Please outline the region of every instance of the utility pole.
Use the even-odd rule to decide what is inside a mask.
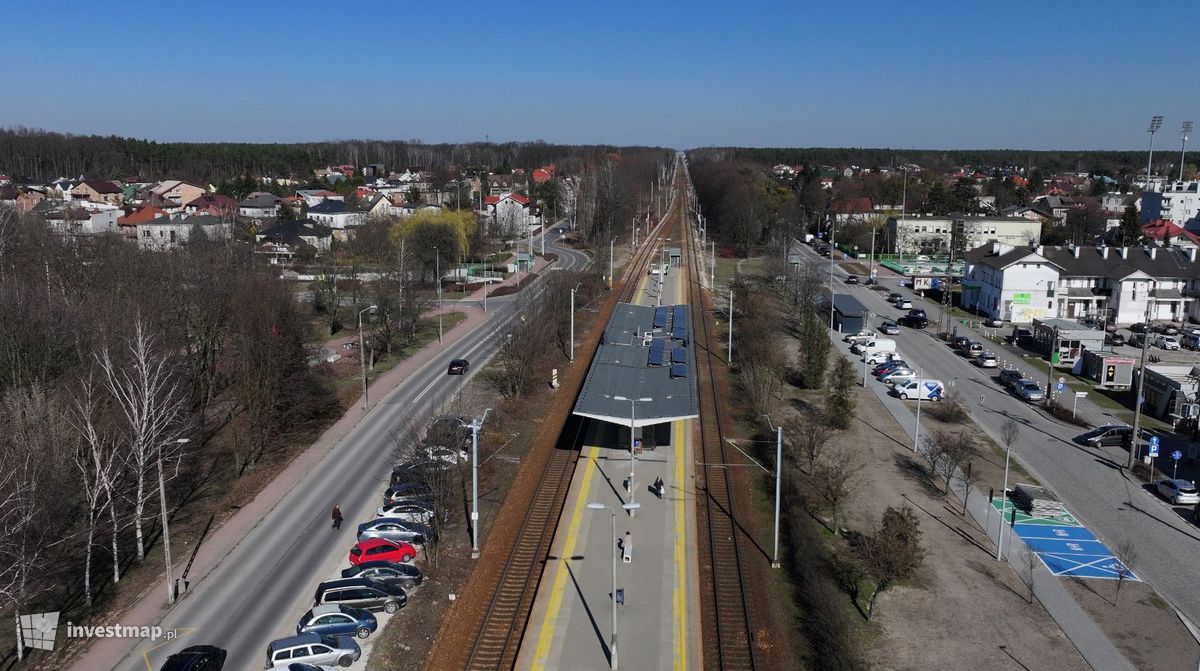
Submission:
[[[712,241],[711,244],[710,284],[710,291],[715,291],[715,241]]]
[[[776,429],[777,435],[776,447],[775,492],[774,529],[774,535],[773,548],[771,568],[780,568],[779,551],[780,513],[781,491],[781,473],[783,430],[781,425]]]
[[[577,284],[570,292],[570,336],[569,359],[570,361],[574,362],[575,338],[575,293],[582,284]]]
[[[1048,370],[1046,392],[1047,398],[1051,398],[1051,394],[1053,389],[1053,384],[1052,379],[1056,355],[1058,354],[1059,344],[1059,330],[1057,326],[1053,330],[1052,346],[1048,355]]]
[[[491,408],[487,408],[479,419],[473,421],[467,426],[472,432],[472,452],[471,456],[472,474],[472,504],[471,515],[472,559],[477,559],[480,553],[479,548],[478,519],[479,521],[478,504],[478,434]]]
[[[1126,466],[1131,469],[1134,464],[1135,458],[1140,457],[1140,447],[1139,443],[1140,431],[1140,418],[1144,393],[1144,384],[1146,373],[1146,362],[1148,345],[1150,333],[1149,327],[1152,301],[1147,297],[1147,304],[1145,324],[1145,329],[1142,334],[1142,347],[1139,368],[1139,376],[1137,392],[1135,399],[1135,409],[1130,448]]]
[[[166,585],[168,593],[168,604],[175,604],[176,592],[174,581],[171,554],[169,528],[169,521],[165,496],[165,484],[162,461],[162,446],[157,451],[157,464],[158,484],[160,503],[161,522],[163,534]],[[182,438],[176,440],[175,444],[186,444],[191,439]]]
[[[360,342],[360,360],[363,396],[363,411],[366,412],[368,408],[368,390],[365,355],[365,341],[362,322],[362,315],[367,312],[377,310],[377,305],[371,305],[358,313],[358,326]]]
[[[831,332],[834,328],[834,298],[833,271],[835,263],[836,251],[836,246],[834,241],[836,233],[834,225],[834,220],[830,220],[830,251],[829,274],[829,299],[830,303],[829,324]]]
[[[875,240],[877,229],[873,224],[871,231],[871,247],[869,259],[870,266],[868,280],[872,284],[874,284],[875,274],[874,253],[875,255]]]
[[[733,304],[734,294],[732,287],[729,291],[729,329],[728,340],[727,363],[732,364],[733,327],[734,317],[734,302]]]

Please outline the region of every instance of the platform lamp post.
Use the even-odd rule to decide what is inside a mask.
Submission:
[[[649,402],[653,401],[653,397],[630,398],[622,396],[614,396],[612,400],[621,401],[627,401],[631,403],[630,427],[631,427],[630,450],[631,461],[629,479],[629,485],[630,503],[634,503],[636,496],[635,471],[636,462],[635,435],[635,425],[636,403],[641,402]],[[630,517],[635,517],[634,508],[628,508]]]
[[[1163,121],[1163,115],[1154,115],[1151,120],[1147,131],[1151,136],[1150,146],[1147,171],[1147,178],[1144,191],[1151,191],[1150,186],[1152,167],[1152,162],[1154,143],[1154,137],[1157,131],[1161,128]]]
[[[615,237],[610,240],[609,269],[609,288],[615,287],[614,266],[614,249]]]
[[[492,408],[486,408],[482,416],[468,424],[460,421],[461,425],[472,430],[472,450],[471,455],[472,477],[472,489],[471,528],[472,545],[471,558],[476,559],[480,556],[479,543],[478,522],[479,518],[478,505],[478,433]]]
[[[377,305],[372,305],[358,312],[358,326],[360,342],[360,360],[361,374],[363,393],[363,411],[365,412],[368,408],[368,391],[366,367],[365,356],[365,341],[362,322],[362,315],[367,312],[372,312],[377,309]]]
[[[1179,173],[1179,181],[1183,181],[1184,177],[1184,163],[1186,152],[1186,143],[1194,126],[1193,122],[1189,120],[1183,122],[1181,128],[1181,159]]]
[[[168,512],[165,496],[165,482],[162,461],[162,447],[157,452],[157,469],[162,531],[163,533],[166,587],[168,592],[168,604],[174,604],[177,592],[173,577],[170,542]],[[190,442],[189,438],[179,438],[173,443],[180,445]]]
[[[594,510],[609,510],[611,515],[612,541],[611,601],[611,636],[609,648],[610,652],[610,669],[616,671],[618,667],[617,642],[617,603],[616,598],[617,592],[616,583],[617,561],[617,537],[615,524],[616,508],[597,502],[589,502],[586,508]],[[631,517],[635,509],[639,508],[640,504],[629,502],[620,507],[630,512]]]

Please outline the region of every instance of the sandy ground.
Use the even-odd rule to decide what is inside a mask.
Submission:
[[[993,547],[974,523],[961,515],[961,501],[944,497],[930,485],[911,457],[911,441],[873,395],[860,390],[855,423],[836,439],[846,444],[860,446],[866,458],[861,484],[850,506],[850,528],[869,531],[888,506],[909,505],[918,512],[926,555],[924,566],[916,580],[881,594],[872,626],[876,634],[866,658],[874,669],[918,669],[1021,668],[1051,668],[1061,671],[1089,668],[1041,606],[1028,603],[1024,583],[1007,565],[996,562]],[[1003,466],[979,459],[973,468],[989,471]],[[938,424],[929,420],[926,430]]]

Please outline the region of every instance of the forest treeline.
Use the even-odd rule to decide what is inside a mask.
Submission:
[[[19,177],[41,181],[84,175],[102,178],[184,179],[215,184],[245,176],[284,176],[311,177],[313,169],[342,164],[358,166],[381,162],[386,169],[401,171],[408,167],[467,170],[488,168],[503,173],[519,167],[528,170],[554,162],[562,173],[576,174],[583,166],[609,154],[664,153],[662,148],[600,145],[559,145],[540,141],[499,143],[454,143],[428,144],[415,140],[373,140],[353,139],[300,143],[213,143],[167,142],[115,136],[75,135],[21,127],[0,128],[0,171]]]
[[[1038,168],[1047,176],[1066,171],[1105,175],[1115,178],[1144,169],[1146,153],[1142,151],[1072,150],[1025,150],[1003,149],[937,150],[878,148],[765,148],[706,147],[689,151],[689,157],[751,162],[762,166],[789,165],[859,166],[864,168],[897,167],[907,164],[915,164],[925,170],[945,171],[958,166],[984,166],[997,167],[1010,166],[1027,170]],[[1173,156],[1163,155],[1160,161],[1169,162]]]

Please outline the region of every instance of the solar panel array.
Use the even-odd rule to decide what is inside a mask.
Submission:
[[[682,341],[684,346],[686,346],[688,333],[687,326],[688,317],[687,312],[687,306],[681,305],[673,306],[672,329],[672,337],[677,340]]]
[[[654,366],[661,366],[665,365],[665,342],[661,340],[654,340],[651,344],[649,351],[649,365]]]
[[[688,377],[687,373],[687,369],[685,365],[680,364],[676,364],[671,366],[671,374],[670,372],[672,378],[684,378]]]
[[[666,328],[667,321],[670,314],[670,306],[665,307],[658,307],[655,311],[653,325],[655,329],[661,329]]]

